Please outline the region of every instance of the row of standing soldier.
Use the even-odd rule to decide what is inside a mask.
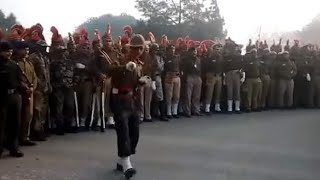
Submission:
[[[220,44],[210,41],[198,42],[181,38],[177,40],[175,45],[169,42],[166,36],[162,36],[160,48],[152,34],[147,34],[150,41],[150,48],[146,48],[139,60],[135,60],[141,67],[142,74],[148,76],[145,85],[139,88],[139,121],[152,121],[152,117],[159,116],[160,120],[167,121],[172,118],[177,118],[181,115],[188,117],[192,115],[201,115],[201,106],[206,114],[213,112],[220,112],[224,109],[230,113],[234,111],[240,114],[240,108],[248,112],[277,107],[281,108],[304,105],[309,107],[320,106],[319,54],[308,46],[300,47],[297,40],[292,48],[286,46],[283,53],[280,45],[273,45],[269,50],[266,43],[254,46],[250,44],[246,47],[247,52],[246,56],[241,56],[241,47],[228,38],[224,47]],[[95,39],[90,43],[88,37],[88,33],[83,29],[73,35],[69,35],[69,41],[66,48],[61,36],[55,27],[50,28],[53,34],[49,55],[46,51],[48,46],[42,36],[43,29],[41,24],[37,24],[26,30],[20,25],[13,26],[8,36],[15,49],[13,58],[18,64],[22,74],[23,87],[22,100],[22,115],[20,139],[20,145],[35,145],[30,140],[30,135],[33,140],[41,141],[46,139],[45,129],[55,129],[55,134],[62,135],[66,132],[74,132],[76,127],[100,127],[102,131],[105,126],[115,127],[114,115],[110,105],[112,94],[117,94],[119,89],[113,89],[111,75],[108,71],[114,65],[126,64],[129,50],[128,44],[133,34],[131,27],[124,27],[125,35],[121,37],[119,46],[112,43],[110,24],[101,39],[97,30]],[[30,54],[25,50],[29,46]]]

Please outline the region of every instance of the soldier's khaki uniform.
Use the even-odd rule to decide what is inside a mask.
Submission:
[[[226,82],[227,90],[228,110],[228,111],[232,111],[233,100],[234,101],[236,106],[236,111],[240,111],[240,89],[241,83],[240,79],[241,79],[242,59],[242,55],[225,55],[224,58],[225,81]]]
[[[212,103],[215,104],[215,111],[221,111],[220,106],[220,100],[222,84],[223,63],[221,54],[217,53],[211,57],[205,58],[203,63],[202,66],[202,70],[204,71],[205,77],[204,101],[205,107],[205,112],[210,112],[210,106]],[[214,97],[214,99],[211,98]]]
[[[186,89],[182,90],[185,91],[185,102],[183,103],[183,107],[184,113],[188,116],[192,115],[190,114],[199,115],[200,113],[200,100],[202,83],[201,74],[201,63],[199,58],[191,56],[187,56],[182,60],[183,64],[182,69],[184,77],[185,75],[186,81]]]
[[[142,70],[143,77],[144,76],[148,76],[149,78],[145,85],[141,87],[140,92],[140,112],[140,121],[146,120],[147,121],[153,120],[152,119],[151,114],[150,109],[151,111],[151,103],[153,91],[152,88],[152,81],[151,77],[152,77],[152,64],[150,55],[148,53],[144,55],[144,64]]]
[[[33,105],[33,89],[37,89],[37,79],[35,71],[33,65],[29,60],[25,59],[20,59],[22,60],[17,60],[17,63],[23,75],[22,80],[22,84],[23,82],[24,86],[32,90],[31,94],[22,93],[22,106],[21,113],[22,111],[21,118],[20,139],[21,142],[29,140],[30,134],[31,123],[33,118],[33,110],[34,112]]]
[[[246,103],[246,109],[250,111],[252,110],[256,110],[259,108],[258,104],[259,100],[259,96],[261,89],[262,83],[260,77],[260,64],[257,58],[253,57],[249,57],[249,58],[245,60],[244,64],[243,69],[246,74],[246,80],[247,90]]]
[[[165,68],[164,66],[165,72],[165,99],[167,107],[167,114],[168,116],[177,115],[178,113],[178,106],[180,98],[181,79],[180,78],[180,64],[179,57],[177,56],[166,56],[165,61]]]
[[[271,79],[270,75],[271,71],[271,65],[273,60],[271,59],[270,55],[266,55],[261,58],[260,65],[260,78],[262,82],[262,86],[260,98],[260,106],[263,110],[264,109],[267,107],[267,101],[269,98],[270,89]]]
[[[284,59],[283,57],[280,57],[279,61],[276,66],[275,69],[276,76],[279,82],[278,93],[278,106],[281,108],[285,107],[284,99],[287,99],[286,107],[292,107],[293,103],[293,99],[294,83],[293,78],[296,74],[297,72],[296,67],[294,63],[288,59]]]

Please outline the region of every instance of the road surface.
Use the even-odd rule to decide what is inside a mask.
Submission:
[[[295,111],[273,111],[236,115],[221,115],[205,116],[198,118],[172,120],[170,123],[161,122],[145,123],[141,125],[141,137],[137,153],[131,160],[139,173],[132,179],[141,180],[320,180],[320,110],[297,110]],[[116,137],[114,131],[107,131],[106,133],[90,132],[71,134],[61,137],[53,136],[46,142],[41,143],[37,146],[24,148],[25,157],[21,159],[14,159],[7,157],[0,160],[0,180],[114,180],[123,179],[122,174],[114,171],[116,158]]]

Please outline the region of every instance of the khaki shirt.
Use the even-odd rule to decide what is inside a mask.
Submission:
[[[17,63],[21,70],[23,74],[22,80],[24,85],[25,84],[28,87],[32,86],[34,90],[37,86],[37,77],[34,68],[33,64],[28,60],[18,60]]]

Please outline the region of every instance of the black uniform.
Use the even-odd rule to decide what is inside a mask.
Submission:
[[[6,58],[0,56],[0,85],[1,83],[0,90],[0,156],[4,147],[10,151],[10,155],[20,157],[24,155],[18,151],[19,145],[18,141],[20,126],[21,104],[21,95],[18,93],[22,91],[21,82],[22,75],[17,64],[13,61],[4,59]]]

